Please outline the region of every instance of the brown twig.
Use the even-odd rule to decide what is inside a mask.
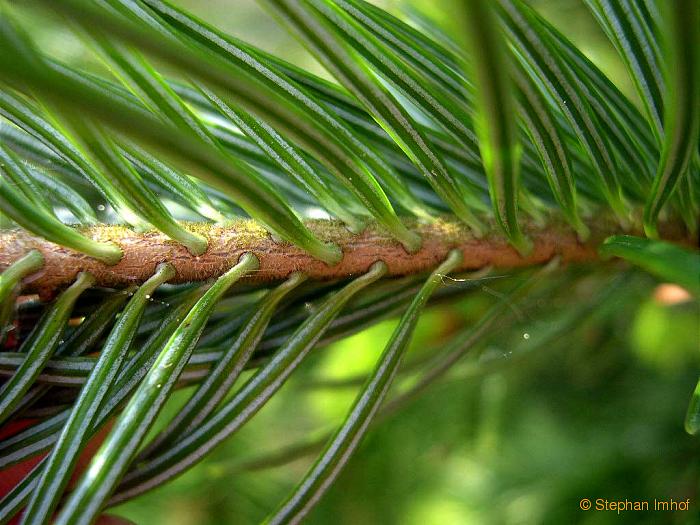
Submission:
[[[478,239],[465,227],[451,218],[442,218],[430,223],[409,222],[409,226],[423,237],[423,246],[417,253],[409,254],[380,227],[371,225],[360,235],[351,234],[337,221],[311,220],[306,224],[319,238],[336,243],[343,249],[344,259],[333,267],[315,259],[289,243],[277,241],[265,230],[252,220],[237,220],[225,226],[192,223],[187,227],[209,238],[209,247],[206,253],[198,257],[192,256],[185,248],[158,232],[137,233],[122,226],[103,225],[82,229],[82,233],[96,240],[116,242],[123,250],[124,256],[117,265],[109,266],[90,257],[54,244],[21,230],[0,231],[0,270],[4,268],[31,249],[38,249],[45,258],[45,268],[24,280],[24,291],[50,297],[57,290],[69,285],[80,271],[92,272],[99,286],[119,288],[143,282],[152,275],[159,263],[167,261],[175,266],[178,275],[172,282],[199,281],[218,276],[235,264],[244,252],[253,252],[260,260],[260,269],[247,279],[255,281],[274,281],[283,279],[293,271],[303,270],[312,279],[324,280],[347,277],[365,272],[374,261],[382,260],[387,264],[390,275],[403,275],[423,272],[433,268],[442,261],[450,249],[460,248],[465,256],[461,270],[479,269],[485,266],[516,267],[543,263],[558,255],[563,262],[596,260],[597,246],[605,237],[620,231],[613,223],[603,220],[591,225],[591,237],[583,244],[569,227],[557,221],[542,227],[526,223],[523,228],[533,242],[534,248],[528,256],[520,256],[498,232]],[[672,239],[684,239],[682,229],[666,226],[665,237]]]

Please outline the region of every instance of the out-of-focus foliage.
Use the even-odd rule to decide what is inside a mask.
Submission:
[[[700,320],[696,302],[665,303],[654,280],[635,273],[617,287],[618,296],[599,303],[595,297],[602,292],[592,280],[582,282],[576,290],[564,289],[547,301],[560,301],[573,292],[581,299],[582,312],[559,311],[559,316],[543,319],[537,314],[552,305],[541,300],[518,308],[515,325],[504,326],[481,350],[481,358],[469,357],[422,397],[377,425],[334,487],[310,515],[307,523],[373,524],[592,523],[696,523],[697,511],[673,515],[580,511],[580,499],[643,500],[668,499],[698,501],[700,461],[696,439],[683,432],[683,415],[699,364]],[[321,436],[340,422],[359,387],[356,379],[368,373],[397,322],[392,319],[318,352],[240,435],[216,451],[209,459],[169,485],[113,511],[140,523],[188,525],[257,522],[269,512],[269,501],[281,500],[304,472],[315,454],[300,455],[295,461],[262,469],[256,460],[287,455],[288,447],[309,443],[309,436]],[[462,325],[475,322],[499,296],[500,285],[496,279],[486,290],[453,304],[434,307],[421,319],[407,361],[419,361]],[[179,391],[167,412],[172,416],[187,394]]]

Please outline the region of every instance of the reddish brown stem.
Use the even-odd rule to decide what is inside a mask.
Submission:
[[[457,248],[463,251],[464,259],[461,271],[486,267],[517,267],[543,263],[558,255],[564,262],[593,260],[597,258],[597,246],[607,236],[620,231],[611,222],[591,225],[591,237],[583,244],[569,227],[557,222],[549,224],[544,228],[526,224],[523,231],[532,239],[534,248],[528,256],[520,256],[501,235],[495,233],[480,239],[475,238],[468,229],[452,219],[441,219],[429,224],[409,223],[410,227],[423,237],[423,246],[417,253],[409,254],[383,230],[372,224],[362,234],[352,235],[338,221],[308,220],[307,225],[319,238],[337,243],[344,252],[344,259],[336,266],[328,266],[288,243],[278,242],[252,220],[238,220],[224,227],[192,223],[187,227],[209,238],[209,247],[206,253],[198,257],[192,256],[185,248],[157,232],[136,233],[121,226],[97,226],[81,230],[86,235],[96,240],[116,242],[125,253],[119,264],[109,266],[90,257],[51,243],[20,230],[0,232],[0,270],[4,268],[34,247],[45,257],[45,268],[25,280],[24,293],[34,292],[46,297],[71,283],[79,271],[87,271],[96,276],[98,286],[119,288],[143,282],[152,275],[159,263],[168,261],[176,267],[177,275],[173,282],[199,281],[218,276],[235,264],[244,252],[253,252],[260,260],[260,269],[248,279],[255,281],[273,281],[282,279],[294,271],[301,270],[314,279],[322,280],[347,277],[365,272],[374,261],[382,260],[387,264],[390,275],[402,275],[423,272],[433,268],[443,260],[450,249]],[[683,239],[683,231],[667,227],[664,236],[671,239]]]

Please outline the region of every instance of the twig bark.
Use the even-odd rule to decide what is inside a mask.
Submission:
[[[288,243],[277,241],[264,229],[252,220],[237,220],[223,227],[194,223],[187,227],[209,238],[209,247],[206,253],[198,257],[192,256],[185,248],[156,231],[139,233],[121,226],[102,225],[80,230],[86,235],[97,240],[115,242],[124,250],[124,256],[118,264],[109,266],[90,257],[51,243],[20,230],[0,231],[0,270],[5,268],[32,248],[40,250],[46,260],[43,269],[24,280],[24,292],[49,297],[56,291],[70,285],[79,271],[87,271],[95,276],[98,286],[119,288],[143,282],[151,276],[159,263],[168,261],[175,266],[177,274],[173,282],[200,281],[218,276],[235,264],[244,252],[253,252],[260,260],[260,269],[247,279],[254,281],[274,281],[283,279],[293,271],[304,271],[313,279],[324,280],[347,277],[365,272],[374,261],[383,260],[388,266],[389,274],[394,276],[425,272],[440,263],[451,248],[461,249],[465,257],[461,270],[471,270],[491,265],[495,267],[518,267],[543,263],[558,255],[565,262],[597,260],[597,246],[606,237],[620,231],[611,221],[600,220],[590,226],[592,236],[583,244],[570,228],[557,220],[542,227],[526,223],[523,229],[533,242],[534,248],[528,256],[520,256],[498,232],[477,240],[468,229],[452,218],[442,218],[430,223],[407,222],[423,239],[422,249],[410,255],[382,229],[372,224],[360,235],[351,234],[337,221],[311,220],[306,223],[319,238],[337,243],[344,252],[344,259],[336,266],[329,266]],[[681,228],[665,225],[664,238],[683,240],[685,234]]]

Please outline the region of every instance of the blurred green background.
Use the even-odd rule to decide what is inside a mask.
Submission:
[[[659,297],[658,282],[636,273],[619,282],[611,275],[584,276],[575,287],[566,279],[555,279],[524,305],[512,305],[511,320],[498,326],[472,357],[460,363],[445,379],[401,411],[392,414],[375,427],[336,484],[307,519],[309,524],[423,524],[700,523],[700,442],[684,433],[683,418],[700,364],[700,317],[697,302],[673,302]],[[201,463],[171,484],[110,511],[142,525],[233,524],[258,523],[284,498],[310,465],[314,441],[339,424],[353,400],[360,379],[370,370],[397,322],[391,319],[315,353],[254,420]],[[253,0],[180,0],[179,4],[235,35],[324,76],[322,68]],[[518,277],[493,280],[493,284],[473,288],[461,300],[432,307],[420,322],[407,362],[420,362],[456,331],[475,322]],[[633,99],[634,93],[623,66],[581,2],[569,0],[531,2],[583,50]],[[583,512],[579,508],[581,498],[617,500],[691,499],[689,513]],[[433,0],[387,1],[376,3],[398,14],[413,8],[440,22],[451,18],[443,2]],[[190,392],[178,391],[161,420],[174,412]]]
[[[697,439],[684,433],[683,421],[689,397],[697,380],[700,321],[697,302],[669,303],[662,293],[664,286],[641,274],[592,273],[585,267],[559,271],[520,303],[512,303],[503,293],[526,276],[502,277],[468,289],[461,300],[433,306],[421,320],[406,363],[417,363],[439,349],[450,335],[475,323],[494,302],[509,300],[509,315],[445,378],[404,409],[390,415],[374,428],[337,482],[306,521],[315,524],[427,524],[698,523],[698,492],[700,461]],[[397,322],[391,319],[314,353],[259,415],[198,466],[170,484],[111,511],[141,524],[244,524],[260,522],[288,493],[313,461],[313,442],[340,423],[356,392],[358,379],[367,374]],[[689,513],[583,512],[579,508],[581,498],[617,500],[691,499]],[[172,415],[188,393],[181,390],[166,412]],[[399,388],[410,381],[410,374],[399,376]],[[582,274],[572,286],[572,273]]]

